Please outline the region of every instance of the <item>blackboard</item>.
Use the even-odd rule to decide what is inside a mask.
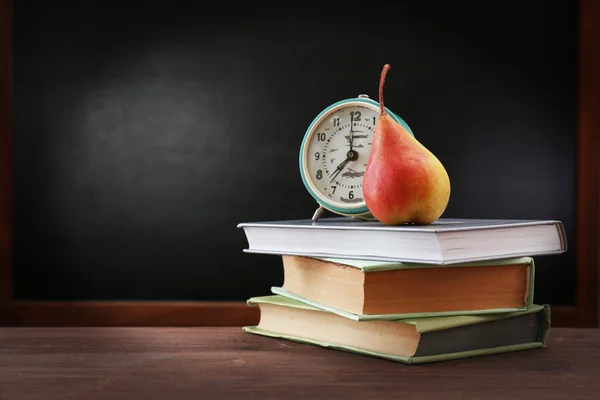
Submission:
[[[238,222],[311,217],[316,205],[301,183],[296,159],[302,137],[312,118],[332,102],[365,93],[375,97],[382,64],[392,64],[386,86],[386,105],[408,122],[418,139],[438,156],[449,172],[453,190],[445,217],[560,219],[565,225],[570,247],[566,254],[536,258],[536,302],[574,304],[574,202],[575,180],[577,10],[573,1],[482,2],[384,1],[359,4],[231,3],[112,1],[36,1],[14,1],[13,107],[14,111],[14,295],[16,299],[69,300],[239,300],[269,292],[269,288],[282,282],[281,262],[277,257],[242,253],[247,244]]]

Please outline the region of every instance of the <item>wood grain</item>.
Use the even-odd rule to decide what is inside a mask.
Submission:
[[[61,399],[111,400],[128,399],[204,399],[377,399],[398,398],[482,400],[509,399],[594,399],[600,391],[600,329],[553,329],[547,348],[417,366],[411,366],[329,349],[243,333],[239,328],[5,328],[0,331],[0,398],[7,400],[42,398],[46,400]]]
[[[576,237],[577,297],[577,326],[598,326],[598,271],[599,215],[599,182],[598,178],[600,146],[599,142],[600,128],[600,2],[596,0],[580,0],[579,59],[578,94],[577,177],[576,215]]]
[[[12,58],[12,47],[11,0],[0,0],[0,318],[8,306],[12,296],[11,265],[12,233],[12,143],[11,139],[12,127],[11,86],[12,80],[11,68]]]

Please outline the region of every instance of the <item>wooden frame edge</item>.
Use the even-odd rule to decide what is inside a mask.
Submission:
[[[576,306],[551,306],[551,327],[574,327],[579,325],[578,321],[577,310]]]
[[[40,301],[30,302],[12,301],[11,263],[12,259],[12,100],[12,0],[0,0],[0,325],[21,326],[240,326],[257,323],[259,316],[258,310],[241,302],[53,302]],[[598,245],[599,241],[598,182],[598,137],[600,133],[600,125],[597,111],[600,107],[600,2],[593,0],[580,0],[578,103],[577,153],[576,235],[577,256],[576,261],[577,289],[575,306],[552,306],[552,326],[598,327]]]
[[[8,313],[8,318],[0,322],[0,326],[43,327],[67,327],[71,326],[86,327],[110,326],[147,327],[237,326],[256,325],[260,319],[260,313],[258,307],[250,307],[244,302],[77,302],[35,302],[14,302]],[[572,306],[551,306],[551,318],[553,327],[571,327],[577,325],[577,308]]]
[[[161,302],[148,301],[130,302],[93,301],[89,302],[76,301],[46,302],[35,301],[31,302],[17,301],[12,303],[10,308],[6,314],[7,318],[0,325],[9,326],[24,326],[28,327],[37,326],[53,327],[62,326],[118,326],[153,327],[230,326],[256,325],[260,319],[258,307],[249,307],[245,302]]]
[[[600,108],[600,3],[596,0],[580,0],[579,37],[578,95],[577,160],[576,231],[576,265],[577,281],[576,304],[576,325],[584,327],[598,327],[598,275],[599,261],[598,257],[599,233],[599,182],[598,178],[599,164],[599,151],[600,121],[598,115]]]
[[[11,15],[12,9],[10,0],[0,0],[0,319],[9,306],[12,298],[11,260],[12,248],[12,203],[13,199],[12,184],[12,94],[12,20]]]

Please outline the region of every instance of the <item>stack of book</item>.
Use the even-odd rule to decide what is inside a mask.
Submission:
[[[246,332],[414,364],[424,363],[544,347],[550,327],[550,307],[545,304],[534,304],[535,257],[566,252],[566,235],[561,221],[441,219],[430,225],[387,226],[380,223],[339,217],[322,219],[316,222],[305,220],[241,223],[249,245],[245,252],[275,255],[282,258],[284,277],[283,285],[271,288],[272,294],[250,298],[247,304],[260,308],[260,322],[255,326],[243,327]]]

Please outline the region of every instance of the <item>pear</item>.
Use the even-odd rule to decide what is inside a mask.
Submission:
[[[450,195],[450,182],[448,173],[439,159],[387,113],[384,104],[383,88],[390,65],[386,64],[382,70],[379,87],[380,114],[375,127],[370,154],[363,179],[363,194],[368,209],[377,220],[388,225],[397,225],[409,223],[420,224],[430,224],[436,221],[446,209]]]

